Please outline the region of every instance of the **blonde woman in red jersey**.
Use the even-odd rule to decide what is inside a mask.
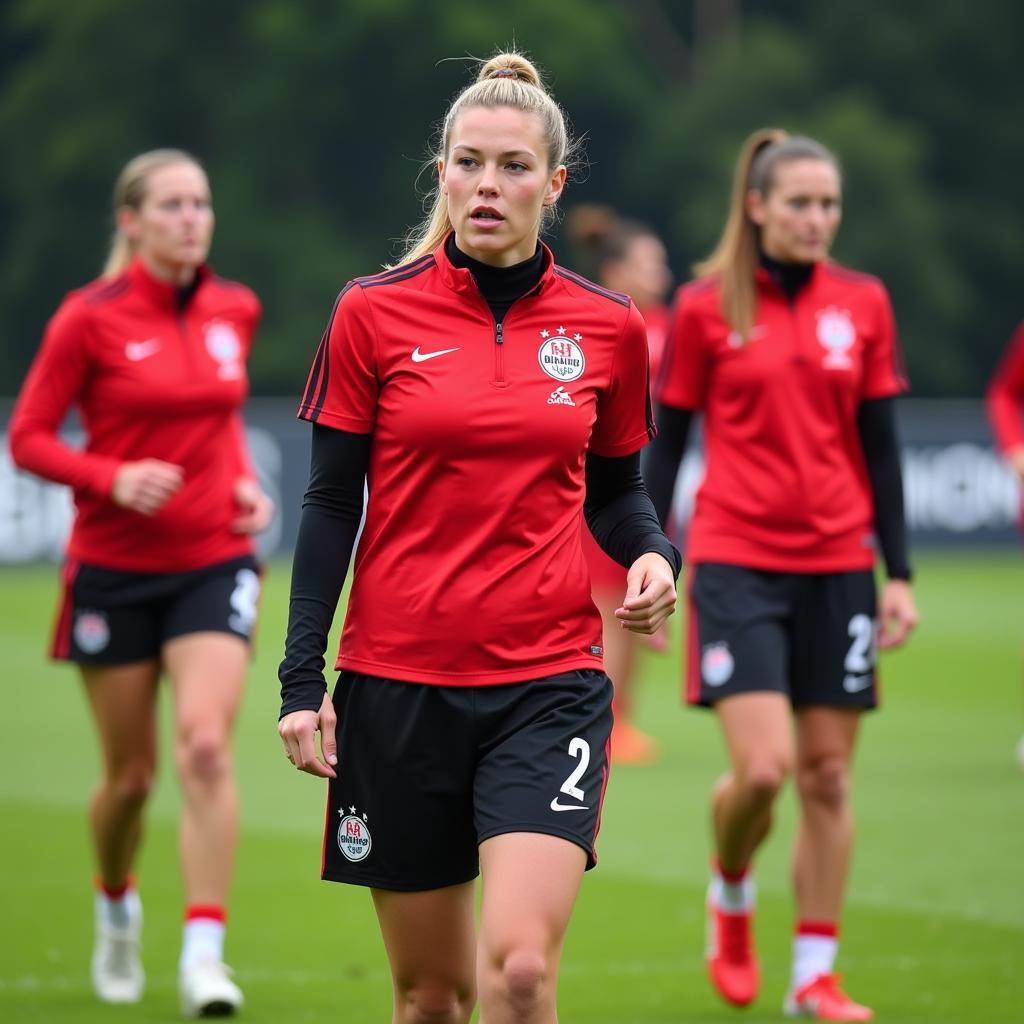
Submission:
[[[19,466],[73,489],[76,505],[52,654],[78,664],[100,739],[104,774],[90,806],[98,872],[92,982],[98,996],[109,1003],[134,1003],[143,996],[144,978],[140,957],[142,910],[132,874],[143,830],[143,811],[157,768],[157,682],[166,673],[174,692],[174,754],[183,794],[180,846],[186,905],[178,985],[185,1015],[231,1014],[242,1005],[242,995],[223,962],[225,919],[238,830],[238,803],[231,762],[230,735],[242,696],[260,588],[251,536],[268,526],[273,506],[259,487],[247,453],[240,410],[247,391],[245,362],[260,315],[258,299],[245,287],[216,277],[205,263],[214,225],[209,185],[199,161],[181,150],[159,150],[137,156],[124,167],[115,189],[116,234],[103,278],[68,295],[52,319],[14,410],[10,427],[11,454]],[[71,448],[57,433],[70,407],[77,407],[86,436],[84,449]]]
[[[688,699],[716,710],[729,753],[730,768],[711,796],[715,860],[708,896],[708,970],[714,987],[730,1002],[743,1006],[757,997],[758,963],[753,948],[753,859],[771,827],[775,798],[793,774],[801,809],[792,862],[797,922],[786,1014],[822,1020],[869,1021],[873,1013],[844,994],[833,971],[843,895],[853,841],[850,771],[861,711],[876,706],[876,650],[902,645],[917,622],[907,557],[894,398],[906,388],[889,300],[880,281],[827,260],[841,216],[841,179],[836,157],[814,140],[766,129],[749,137],[739,157],[729,218],[718,247],[676,299],[657,396],[659,437],[645,461],[644,475],[663,522],[667,515],[680,457],[693,414],[703,412],[707,470],[689,530],[687,552],[691,564],[688,672]],[[877,541],[889,579],[876,599],[873,574]]]
[[[990,424],[1000,450],[1020,481],[1024,498],[1024,322],[1017,327],[1004,355],[992,377],[987,390],[986,401]],[[1019,765],[1024,769],[1024,737],[1017,744],[1016,754]],[[1022,521],[1024,521],[1024,506],[1022,506]]]
[[[494,56],[453,103],[443,121],[433,211],[399,264],[386,273],[354,280],[340,293],[316,356],[298,415],[313,423],[311,471],[295,553],[279,729],[287,757],[299,770],[330,779],[322,877],[370,888],[391,969],[395,1024],[467,1024],[478,998],[487,1024],[554,1024],[561,950],[583,873],[596,863],[595,843],[608,773],[611,685],[603,670],[600,616],[591,600],[580,535],[581,511],[605,549],[627,567],[617,618],[631,630],[651,634],[672,611],[680,556],[664,537],[639,475],[639,451],[649,438],[646,336],[633,302],[557,265],[538,233],[564,188],[571,149],[563,116],[528,59],[510,52]],[[323,674],[327,638],[362,512],[364,479],[369,492],[336,668],[342,670],[331,700]],[[483,877],[479,930],[475,924],[475,880]]]
[[[643,316],[648,340],[651,380],[657,379],[664,345],[668,315],[665,300],[672,283],[665,246],[651,229],[635,221],[622,217],[606,206],[582,204],[573,207],[566,219],[567,236],[579,252],[584,271],[607,288],[630,296]],[[603,552],[588,529],[584,529],[584,545],[594,597],[604,623],[605,667],[616,691],[613,703],[612,758],[615,764],[644,764],[658,756],[658,743],[633,723],[637,638],[614,618],[621,599],[624,576],[622,567]],[[664,630],[647,641],[664,649]]]

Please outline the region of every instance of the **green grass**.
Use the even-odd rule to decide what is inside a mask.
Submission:
[[[839,964],[854,995],[875,1007],[880,1021],[896,1024],[1024,1021],[1024,776],[1011,755],[1024,726],[1021,703],[1024,568],[1016,552],[1002,554],[922,557],[917,570],[923,626],[909,649],[884,659],[884,709],[865,720],[856,772],[857,845]],[[4,569],[0,589],[0,637],[4,651],[7,725],[0,760],[0,903],[3,907],[0,1021],[49,1023],[176,1020],[175,970],[180,938],[181,890],[175,851],[176,786],[165,756],[139,874],[147,914],[144,957],[150,984],[140,1007],[112,1008],[95,1003],[88,986],[92,865],[83,810],[98,769],[95,744],[75,672],[43,660],[56,588],[54,568]],[[601,866],[587,876],[568,940],[561,981],[561,1020],[589,1024],[651,1024],[655,1022],[776,1021],[787,978],[792,911],[786,878],[794,806],[788,794],[758,866],[760,901],[758,933],[764,976],[762,997],[742,1014],[717,1002],[703,977],[701,908],[708,852],[706,794],[723,761],[714,719],[679,707],[679,636],[669,657],[646,656],[639,721],[663,742],[663,757],[655,766],[613,772],[599,846]],[[277,662],[282,640],[288,569],[280,564],[269,575],[258,654],[236,743],[245,822],[227,951],[247,996],[246,1020],[387,1022],[391,986],[369,899],[364,891],[318,881],[323,786],[289,769],[276,740]]]

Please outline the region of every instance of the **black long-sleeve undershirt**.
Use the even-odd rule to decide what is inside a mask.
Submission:
[[[911,576],[907,545],[902,474],[895,415],[895,398],[880,398],[861,401],[857,414],[857,427],[870,482],[874,508],[874,526],[889,578],[909,580]],[[645,451],[642,463],[642,474],[662,527],[667,523],[678,472],[687,444],[695,413],[691,410],[658,406],[656,418],[658,437]]]
[[[326,689],[323,672],[329,632],[344,582],[363,511],[364,482],[369,461],[371,437],[313,424],[309,483],[304,498],[294,555],[285,656],[279,668],[282,701],[281,716],[297,710],[319,710]],[[614,458],[587,456],[584,515],[596,540],[609,556],[627,567],[643,553],[656,552],[665,558],[678,578],[682,562],[680,553],[663,535],[640,473],[640,453]]]

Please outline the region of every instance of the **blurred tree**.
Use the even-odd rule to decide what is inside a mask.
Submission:
[[[607,201],[665,231],[679,271],[711,246],[721,223],[735,149],[750,129],[769,122],[817,135],[838,150],[846,171],[847,221],[839,237],[837,257],[883,277],[893,292],[918,394],[976,394],[998,347],[1019,315],[1021,91],[1012,89],[1020,63],[1021,7],[996,0],[976,0],[968,9],[909,0],[902,5],[822,4],[813,0],[521,0],[512,8],[461,0],[429,5],[410,0],[219,0],[153,0],[144,4],[123,0],[12,0],[0,9],[0,219],[0,368],[7,393],[17,390],[46,319],[65,292],[97,274],[112,221],[108,198],[118,169],[134,153],[165,144],[193,149],[209,166],[219,224],[212,258],[220,271],[254,286],[265,302],[266,318],[251,368],[255,391],[297,395],[334,295],[349,276],[372,272],[395,255],[399,238],[417,218],[432,172],[416,177],[448,100],[469,78],[464,55],[486,56],[500,45],[517,43],[539,61],[585,142],[589,158],[565,198]]]

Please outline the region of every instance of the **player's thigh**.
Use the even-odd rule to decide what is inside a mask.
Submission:
[[[697,566],[690,580],[689,657],[687,695],[689,703],[711,706],[740,694],[763,692],[790,695],[792,580],[788,574],[774,573],[729,564],[707,563]]]
[[[793,633],[793,702],[796,707],[822,705],[860,709],[874,708],[877,702],[877,597],[873,573],[869,570],[807,575],[802,578],[796,603]]]
[[[437,991],[455,991],[465,997],[473,990],[475,975],[474,883],[470,881],[440,889],[412,892],[372,889],[374,905],[396,988],[403,989],[428,987]]]
[[[740,693],[716,702],[715,710],[728,752],[732,769],[741,777],[765,776],[770,778],[777,775],[779,784],[791,770],[795,756],[791,705],[788,697],[780,693],[762,691]]]
[[[249,660],[249,645],[239,637],[224,632],[187,633],[163,644],[163,662],[174,692],[174,714],[176,731],[180,737],[200,729],[208,729],[219,738],[225,738],[232,728],[243,697]]]
[[[806,706],[796,710],[796,744],[798,764],[801,769],[812,769],[816,766],[829,763],[848,766],[852,759],[857,739],[861,717],[860,708],[819,706]]]
[[[159,672],[159,663],[153,659],[121,665],[79,665],[91,712],[99,735],[105,768],[109,775],[116,775],[130,767],[151,771],[155,769],[157,750],[156,712]]]

